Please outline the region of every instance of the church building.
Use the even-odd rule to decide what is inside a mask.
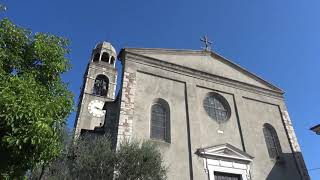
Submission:
[[[115,49],[109,42],[101,42],[94,48],[84,76],[75,125],[76,134],[89,133],[110,134],[116,147],[122,140],[134,138],[141,139],[149,139],[158,145],[168,169],[168,180],[174,180],[310,180],[284,100],[284,91],[207,48],[203,50],[191,50],[144,48],[123,48],[118,55]],[[116,68],[116,61],[121,61],[122,69]]]

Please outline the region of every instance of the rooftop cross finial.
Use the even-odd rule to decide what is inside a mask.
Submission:
[[[201,40],[205,45],[206,46],[202,48],[206,51],[210,51],[211,50],[211,46],[212,42],[208,40],[207,35],[204,35],[203,38],[200,38],[200,42]]]

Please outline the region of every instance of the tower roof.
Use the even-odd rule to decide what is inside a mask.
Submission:
[[[99,43],[98,43],[95,48],[96,49],[106,49],[110,50],[115,54],[116,54],[116,50],[115,49],[111,44],[111,43],[104,41]]]

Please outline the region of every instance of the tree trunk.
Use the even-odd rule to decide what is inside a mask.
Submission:
[[[38,180],[41,180],[43,176],[45,168],[45,165],[43,164],[42,163],[41,172]]]

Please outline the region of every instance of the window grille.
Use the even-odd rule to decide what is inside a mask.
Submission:
[[[270,158],[275,159],[279,158],[282,152],[281,153],[281,148],[279,140],[275,130],[271,125],[267,124],[265,124],[263,130],[264,135],[268,151],[269,155]]]
[[[169,111],[168,107],[166,108],[163,104],[159,103],[156,103],[152,105],[151,110],[151,138],[153,139],[162,140],[168,142],[170,141],[170,135],[169,114],[168,110]]]
[[[229,113],[229,108],[227,108],[228,105],[226,100],[222,99],[224,97],[220,97],[220,95],[216,94],[211,94],[205,98],[204,101],[204,108],[210,117],[220,122],[226,121],[229,117],[228,118],[230,111]]]
[[[103,96],[107,96],[108,90],[109,81],[107,77],[104,75],[98,75],[95,80],[94,84],[93,93],[94,95]]]

